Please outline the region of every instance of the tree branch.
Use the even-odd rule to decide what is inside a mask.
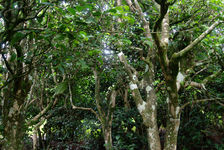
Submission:
[[[180,109],[181,110],[182,110],[187,106],[190,104],[194,104],[208,101],[213,101],[220,100],[224,100],[224,98],[216,98],[214,99],[205,99],[197,100],[190,102],[188,102],[182,105]]]
[[[43,110],[32,119],[29,121],[28,120],[27,126],[33,125],[32,124],[40,119],[53,105],[55,103],[59,100],[58,99],[57,97],[54,102],[53,99]]]
[[[100,122],[101,120],[97,113],[96,114],[96,110],[95,112],[92,108],[81,107],[75,106],[73,103],[73,99],[71,87],[70,83],[68,84],[69,88],[70,102],[72,106],[72,109],[76,110],[74,109],[85,110],[90,111],[94,114],[96,115],[97,119],[99,119]]]
[[[206,84],[211,80],[215,78],[220,75],[223,71],[224,70],[220,70],[216,72],[205,78],[202,82],[204,84]]]
[[[133,94],[132,94],[135,100],[136,104],[140,104],[138,103],[142,104],[144,102],[140,93],[138,86],[137,86],[139,82],[137,76],[136,77],[137,71],[133,73],[131,70],[132,67],[129,65],[123,53],[124,52],[120,52],[118,55],[119,59],[120,59],[121,63],[123,63],[124,66],[126,71],[128,72],[129,78],[131,80],[130,85],[130,89],[131,89]]]
[[[2,57],[5,63],[6,67],[13,76],[14,74],[14,73],[9,64],[3,53],[2,52]]]
[[[126,0],[127,3],[130,9],[133,13],[135,13],[135,9],[136,9],[133,5],[132,1],[130,0]]]
[[[221,23],[222,23],[221,21],[217,21],[214,23],[204,32],[196,39],[189,45],[185,48],[179,52],[173,54],[171,58],[172,59],[176,59],[180,58],[184,56],[191,50],[192,50],[192,48],[204,39],[213,29]]]

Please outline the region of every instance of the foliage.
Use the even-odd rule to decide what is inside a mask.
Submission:
[[[135,14],[124,0],[117,7],[117,2],[113,1],[85,0],[67,1],[44,0],[30,1],[11,1],[3,0],[0,5],[0,52],[1,56],[0,69],[1,110],[0,115],[0,146],[3,138],[4,128],[8,123],[7,114],[9,117],[18,93],[27,93],[20,97],[20,105],[22,124],[25,133],[28,133],[28,126],[35,130],[34,126],[44,120],[46,123],[43,130],[40,134],[47,139],[40,139],[46,142],[45,148],[58,149],[104,149],[102,122],[92,112],[99,114],[97,107],[95,83],[93,69],[99,71],[100,85],[100,94],[102,110],[108,110],[110,102],[108,98],[111,90],[116,89],[118,94],[116,101],[116,106],[113,110],[112,136],[114,149],[122,150],[148,149],[147,143],[146,128],[137,109],[130,90],[128,90],[128,100],[130,108],[124,108],[124,95],[121,91],[129,86],[130,80],[127,73],[116,55],[122,51],[127,59],[130,66],[136,70],[139,81],[143,79],[147,71],[147,63],[141,58],[146,58],[149,48],[156,51],[155,43],[145,36],[145,30],[142,25],[144,23],[139,16]],[[198,44],[179,63],[182,72],[186,73],[186,81],[181,83],[182,87],[179,92],[179,104],[183,105],[190,102],[182,111],[181,122],[178,139],[178,149],[224,149],[223,117],[224,77],[224,47],[223,24],[217,27]],[[169,60],[173,54],[179,52],[205,31],[216,20],[223,20],[223,13],[224,3],[220,0],[180,0],[169,7],[170,25],[168,49]],[[153,84],[155,88],[157,99],[157,115],[158,127],[161,129],[166,127],[167,115],[167,89],[158,56],[150,56],[154,65],[155,75]],[[153,1],[138,0],[150,29],[153,29],[159,16],[159,10]],[[194,104],[194,101],[201,99],[218,99],[219,103],[215,101]],[[93,109],[88,111],[71,108],[71,101],[76,107]],[[29,136],[24,133],[27,144],[31,147],[32,142]],[[193,82],[198,83],[204,86],[198,88],[187,84]],[[144,99],[148,95],[142,88],[140,93]],[[71,91],[68,90],[71,84]]]

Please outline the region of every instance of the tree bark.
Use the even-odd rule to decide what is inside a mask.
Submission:
[[[109,93],[107,97],[108,103],[107,107],[108,106],[107,110],[104,110],[102,106],[101,107],[102,100],[100,94],[100,81],[99,72],[95,69],[93,69],[95,80],[95,92],[96,106],[99,113],[98,118],[100,120],[103,131],[104,138],[105,144],[105,146],[106,150],[111,150],[113,149],[112,134],[112,130],[113,112],[115,107],[116,101],[117,92],[112,86],[112,89]]]
[[[4,128],[4,136],[6,140],[6,141],[3,145],[3,150],[23,150],[24,143],[23,142],[25,130],[23,129],[25,128],[24,123],[24,118],[21,112],[18,112],[13,114],[13,117],[9,115],[8,116],[4,116],[3,122]],[[10,110],[12,111],[16,111],[15,109],[11,107]]]
[[[34,132],[32,137],[33,143],[33,150],[37,150],[38,143],[37,136],[37,130],[36,129],[32,132]]]
[[[25,132],[26,131],[24,111],[25,103],[26,98],[31,87],[28,77],[24,75],[24,73],[23,62],[19,59],[18,59],[15,66],[14,73],[13,75],[8,74],[9,77],[14,79],[12,82],[7,85],[7,87],[3,89],[3,122],[4,130],[3,134],[6,140],[6,141],[3,145],[3,150],[23,150],[23,144]],[[19,44],[19,42],[12,46],[16,48],[15,49],[17,53],[17,58],[21,58],[23,55],[22,48]]]
[[[168,115],[166,124],[166,128],[165,145],[164,150],[176,150],[177,142],[178,133],[180,122],[180,108],[178,103],[178,99],[177,84],[176,82],[170,82],[173,84],[167,84],[167,89],[169,97],[167,101],[168,109]],[[172,81],[176,81],[175,79],[171,79]]]
[[[104,137],[105,145],[106,150],[112,150],[113,149],[112,140],[112,135],[111,126],[106,127],[104,130],[103,128],[104,132],[103,130]]]
[[[8,86],[8,89],[5,89],[4,96],[3,102],[4,100],[3,109],[3,122],[4,130],[3,134],[5,138],[6,142],[3,145],[3,150],[23,150],[23,142],[25,131],[26,131],[23,106],[23,103],[20,103],[24,101],[24,98],[26,98],[20,95],[12,96],[12,92],[10,92],[10,88]],[[23,90],[20,89],[18,92]]]
[[[138,110],[143,120],[143,123],[147,128],[148,148],[150,150],[161,150],[161,145],[160,141],[158,128],[157,123],[157,111],[156,106],[157,108],[156,96],[155,91],[153,85],[154,72],[153,65],[149,62],[142,82],[143,87],[145,90],[147,96],[146,97],[146,101],[144,100],[143,99],[141,95],[138,87],[139,83],[138,79],[136,75],[137,74],[136,70],[129,65],[123,53],[122,52],[118,54],[120,60],[124,65],[125,68],[129,75],[130,83],[130,88],[132,92],[133,97]]]

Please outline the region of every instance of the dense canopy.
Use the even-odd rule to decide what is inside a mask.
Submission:
[[[220,0],[0,0],[0,120],[0,150],[66,150],[105,150],[224,150],[224,2]]]

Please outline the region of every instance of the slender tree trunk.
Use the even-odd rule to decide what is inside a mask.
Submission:
[[[124,93],[124,97],[123,98],[124,102],[124,106],[126,111],[131,108],[130,104],[128,100],[128,88],[129,87],[125,88]]]
[[[107,110],[104,110],[101,106],[102,100],[100,97],[100,83],[99,72],[96,70],[94,70],[95,82],[95,94],[96,104],[99,114],[98,118],[99,118],[103,130],[103,134],[105,143],[105,146],[106,150],[111,150],[113,149],[112,134],[112,130],[113,112],[115,107],[117,92],[115,89],[111,89],[113,90],[109,91],[108,99],[108,106]]]
[[[37,130],[35,129],[32,137],[33,143],[33,150],[37,150],[38,143],[37,134]]]
[[[104,130],[103,128],[104,132],[103,130],[104,137],[105,145],[106,150],[112,150],[113,147],[112,142],[112,131],[111,126],[106,127]]]

